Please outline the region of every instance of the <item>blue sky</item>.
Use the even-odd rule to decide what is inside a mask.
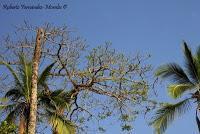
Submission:
[[[182,40],[186,40],[193,50],[200,44],[200,7],[199,9],[200,1],[198,0],[122,0],[51,0],[47,1],[43,0],[34,0],[34,3],[29,0],[1,0],[1,3],[7,4],[11,3],[18,4],[30,3],[35,4],[39,3],[44,4],[56,3],[67,4],[68,8],[65,10],[6,10],[2,9],[2,4],[0,4],[0,16],[1,20],[0,36],[4,35],[14,30],[13,25],[21,25],[25,19],[26,20],[35,25],[41,25],[47,22],[49,22],[59,26],[65,24],[69,26],[74,30],[76,34],[81,36],[87,40],[87,42],[91,47],[102,44],[106,41],[110,41],[113,43],[113,47],[120,51],[133,54],[139,52],[144,53],[150,53],[153,57],[149,60],[155,68],[161,64],[174,61],[182,64],[183,58],[181,47]],[[173,123],[166,132],[166,134],[174,134],[178,133],[187,134],[197,134],[197,128],[195,123],[194,110],[191,110],[190,112]],[[136,134],[153,134],[152,128],[148,127],[143,118],[141,116],[134,124]],[[170,100],[165,93],[166,84],[162,85],[157,87],[159,94],[159,100],[161,101]],[[114,126],[106,133],[116,133]]]

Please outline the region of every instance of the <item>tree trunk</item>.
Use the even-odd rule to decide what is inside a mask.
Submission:
[[[20,117],[19,126],[18,130],[19,134],[25,134],[26,127],[26,123],[24,117]]]
[[[41,46],[44,34],[44,30],[40,28],[39,28],[37,32],[35,48],[34,52],[33,61],[33,65],[32,76],[31,85],[32,85],[30,97],[31,97],[30,100],[30,110],[28,126],[28,134],[35,134],[36,125],[37,103],[37,88],[38,72],[39,65],[41,54]]]

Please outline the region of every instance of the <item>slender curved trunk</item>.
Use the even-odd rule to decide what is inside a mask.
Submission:
[[[33,61],[32,79],[31,82],[32,88],[31,86],[30,103],[30,110],[28,126],[28,134],[35,134],[36,124],[37,108],[37,88],[38,72],[39,65],[41,54],[41,46],[44,34],[44,30],[40,28],[39,28],[37,32],[36,43],[34,52]]]
[[[26,122],[24,118],[25,117],[20,117],[19,124],[18,133],[21,134],[25,134],[26,128]]]

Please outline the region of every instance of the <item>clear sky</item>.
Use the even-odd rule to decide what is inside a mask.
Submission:
[[[134,53],[139,52],[144,53],[150,53],[153,57],[149,60],[155,68],[161,64],[174,61],[182,64],[183,58],[181,47],[182,40],[187,41],[193,50],[200,44],[200,7],[199,9],[200,1],[198,0],[39,0],[1,0],[0,7],[0,36],[4,35],[14,30],[13,25],[18,25],[22,24],[24,20],[28,20],[32,24],[37,25],[41,25],[45,22],[49,22],[59,26],[65,24],[69,26],[79,35],[86,39],[88,44],[92,47],[97,45],[102,44],[106,41],[110,41],[113,43],[113,47],[126,53]],[[195,122],[195,111],[191,110],[190,112],[173,123],[166,132],[166,134],[198,134]],[[8,10],[2,9],[2,4],[10,4],[8,3],[21,4],[38,4],[38,3],[42,4],[59,3],[68,5],[67,9],[59,10]],[[143,118],[141,116],[134,124],[135,134],[153,134],[152,128],[148,127]],[[159,93],[159,100],[164,101],[166,100],[171,101],[166,94],[166,85],[156,87]],[[106,134],[117,133],[116,129],[114,126]]]

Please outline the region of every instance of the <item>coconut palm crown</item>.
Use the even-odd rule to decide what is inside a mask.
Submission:
[[[4,113],[8,113],[5,120],[8,122],[14,122],[18,121],[19,123],[18,128],[19,134],[23,134],[26,133],[27,129],[27,123],[29,118],[30,102],[31,85],[32,69],[32,62],[28,61],[23,54],[19,54],[19,59],[20,63],[18,64],[16,68],[12,68],[11,65],[7,64],[6,62],[0,61],[0,65],[4,65],[10,72],[12,75],[14,79],[14,84],[5,94],[5,98],[9,101],[4,105],[0,105],[1,110],[4,110],[0,112],[6,111]],[[50,76],[50,72],[54,65],[54,63],[52,63],[43,70],[38,79],[38,110],[42,111],[44,117],[52,127],[53,133],[57,132],[57,134],[74,134],[75,132],[75,128],[72,123],[59,113],[59,110],[69,109],[69,101],[67,97],[66,97],[68,93],[63,90],[59,90],[51,91],[48,86],[47,82]]]
[[[175,104],[167,104],[162,106],[161,108],[157,110],[151,122],[150,123],[154,128],[156,134],[163,134],[169,125],[173,122],[176,117],[178,117],[183,114],[190,109],[191,103],[191,101],[196,103],[197,104],[196,115],[196,120],[200,133],[200,122],[198,116],[197,116],[199,111],[198,108],[199,108],[200,96],[200,46],[197,50],[195,54],[192,54],[191,50],[188,46],[186,42],[184,42],[183,45],[183,49],[185,60],[184,58],[185,65],[183,69],[179,64],[175,63],[171,63],[160,66],[156,71],[155,75],[162,78],[167,78],[172,81],[169,85],[168,88],[168,92],[170,96],[174,99],[178,99],[178,101],[180,101]]]

